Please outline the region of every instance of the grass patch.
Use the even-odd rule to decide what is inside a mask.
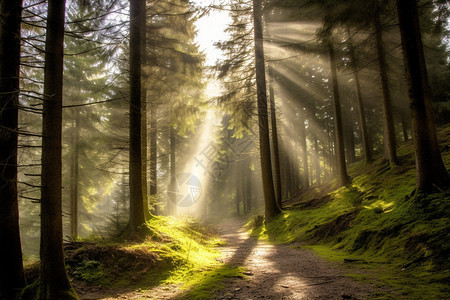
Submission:
[[[222,282],[229,277],[242,276],[242,269],[219,262],[220,252],[216,251],[216,246],[222,244],[221,240],[208,228],[191,219],[182,219],[171,217],[155,216],[148,223],[152,236],[141,242],[129,242],[121,240],[88,240],[70,243],[66,247],[66,262],[69,275],[76,280],[82,281],[93,286],[100,286],[106,289],[119,289],[127,291],[133,291],[137,289],[144,292],[158,285],[171,284],[178,285],[185,293],[189,299],[203,299],[211,296],[222,287]]]
[[[207,272],[193,274],[185,279],[183,289],[191,289],[177,298],[179,299],[210,299],[215,293],[224,288],[225,284],[225,280],[229,278],[242,278],[245,276],[243,274],[244,270],[242,267],[238,267],[232,266],[226,264],[219,268],[215,268]]]

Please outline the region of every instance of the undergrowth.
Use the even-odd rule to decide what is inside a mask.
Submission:
[[[352,186],[339,188],[314,200],[314,193],[306,193],[289,209],[271,223],[252,227],[252,235],[276,243],[291,243],[298,247],[308,247],[328,259],[347,263],[369,271],[350,275],[359,279],[390,287],[394,291],[381,295],[374,295],[374,298],[385,299],[395,298],[420,299],[431,296],[444,299],[450,296],[450,262],[450,192],[437,193],[430,195],[412,195],[415,185],[415,170],[412,143],[399,147],[398,154],[401,160],[400,167],[389,168],[382,158],[368,165],[363,162],[359,162],[351,166],[349,173],[353,179]],[[440,138],[443,145],[450,145],[450,125],[440,131]],[[448,169],[450,162],[450,151],[445,147],[442,154]]]
[[[123,291],[136,291],[145,292],[157,286],[170,284],[178,286],[182,294],[180,298],[199,299],[209,298],[222,287],[222,283],[226,278],[242,276],[243,269],[222,263],[219,258],[221,254],[214,248],[222,243],[212,231],[191,219],[181,219],[172,217],[154,216],[148,223],[152,236],[141,242],[129,242],[122,240],[87,239],[67,244],[65,248],[68,273],[73,280],[86,283],[91,286],[106,289],[119,289]],[[29,269],[28,274],[34,273]]]

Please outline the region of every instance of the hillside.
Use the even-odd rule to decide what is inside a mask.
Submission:
[[[320,255],[330,260],[347,264],[357,265],[366,272],[348,275],[385,287],[395,295],[407,298],[422,298],[430,296],[445,298],[449,296],[450,266],[449,260],[450,254],[450,192],[440,192],[427,196],[414,194],[415,174],[412,142],[399,147],[398,153],[402,165],[391,170],[381,157],[367,166],[363,161],[352,165],[349,172],[353,180],[351,186],[335,189],[334,184],[330,183],[304,191],[286,203],[286,212],[269,224],[252,227],[253,236],[280,244],[291,244],[295,247],[312,249]],[[439,139],[442,146],[442,155],[447,167],[450,168],[450,125],[439,130]],[[385,299],[389,296],[381,294],[380,298]]]

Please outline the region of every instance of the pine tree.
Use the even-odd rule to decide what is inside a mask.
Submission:
[[[438,146],[431,102],[432,95],[429,86],[426,66],[424,57],[421,33],[417,11],[417,5],[416,1],[397,0],[397,8],[402,41],[403,52],[409,89],[409,97],[412,116],[413,132],[416,160],[416,193],[429,193],[433,191],[433,185],[443,190],[448,189],[450,185],[450,180],[448,172],[443,163],[441,154]]]
[[[41,192],[41,232],[40,255],[40,274],[37,292],[37,299],[78,299],[72,288],[67,276],[64,259],[62,228],[62,201],[61,196],[62,190],[62,162],[61,158],[62,152],[61,136],[62,132],[62,107],[63,65],[65,6],[65,1],[59,1],[49,0],[46,33],[45,54],[44,85],[42,157]],[[36,291],[31,287],[24,291],[23,298],[28,299],[35,298],[32,294]]]
[[[141,11],[143,0],[130,0],[130,94],[130,129],[129,138],[130,142],[129,161],[130,201],[130,215],[128,232],[128,236],[132,237],[143,232],[145,228],[144,204],[142,182],[142,103],[142,87],[142,71],[142,51],[141,47],[142,39],[141,35],[143,23],[140,19],[145,18],[145,11]]]
[[[22,254],[19,227],[19,219],[17,185],[17,166],[18,120],[19,75],[20,59],[20,27],[22,4],[22,0],[1,0],[0,5],[0,130],[0,229],[0,239],[3,245],[0,249],[0,299],[15,299],[20,290],[25,284],[22,261]]]
[[[271,162],[269,130],[268,121],[267,101],[264,56],[262,23],[261,0],[253,0],[254,39],[255,41],[255,55],[256,77],[257,94],[258,114],[259,132],[260,154],[261,166],[265,205],[265,216],[268,221],[272,219],[277,215],[281,213],[281,211],[277,204],[274,188]]]
[[[337,74],[335,58],[335,52],[331,35],[326,42],[328,47],[331,73],[333,93],[334,105],[334,112],[336,143],[335,150],[336,148],[336,156],[338,167],[339,177],[339,181],[341,185],[346,185],[350,184],[351,180],[349,176],[348,176],[345,157],[344,145],[343,132],[342,119],[339,89],[337,78]]]

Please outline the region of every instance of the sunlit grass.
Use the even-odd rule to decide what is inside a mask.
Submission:
[[[159,286],[171,286],[178,290],[177,294],[188,294],[190,299],[203,299],[212,295],[223,286],[222,282],[227,278],[231,277],[242,276],[242,268],[227,265],[220,260],[221,254],[215,247],[224,243],[210,229],[200,224],[194,219],[159,216],[154,216],[147,224],[153,234],[141,242],[132,242],[121,240],[102,240],[90,239],[89,244],[85,247],[80,248],[81,256],[94,253],[95,259],[82,257],[79,264],[69,266],[69,274],[92,285],[100,285],[106,288],[117,288],[131,290],[138,289],[143,292],[150,292]]]

